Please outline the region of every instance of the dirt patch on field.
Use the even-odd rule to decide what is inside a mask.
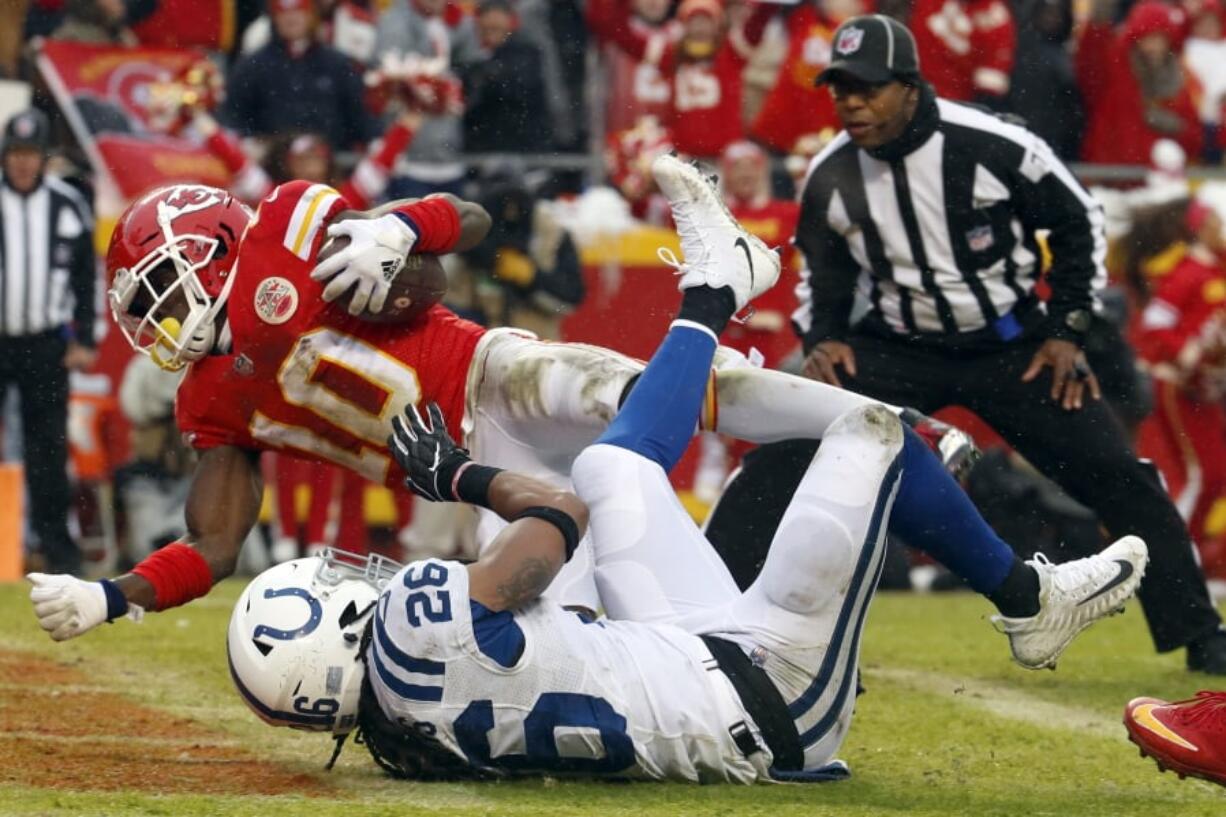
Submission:
[[[326,781],[256,757],[237,746],[231,736],[191,720],[172,715],[113,693],[98,691],[83,672],[22,652],[0,651],[0,746],[0,783],[71,790],[141,790],[159,793],[326,795],[335,792]]]

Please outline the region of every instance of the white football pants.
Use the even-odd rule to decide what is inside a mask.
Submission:
[[[601,434],[618,411],[619,401],[628,382],[643,369],[645,363],[604,348],[581,344],[541,341],[519,329],[495,329],[480,339],[468,376],[466,414],[463,425],[466,444],[477,461],[529,475],[561,488],[569,488],[571,469],[576,457]],[[855,408],[882,404],[835,387],[780,372],[752,367],[739,352],[720,346],[715,357],[716,409],[707,429],[761,444],[795,438],[822,438],[838,416]],[[561,604],[599,610],[603,608],[593,577],[590,535],[586,538],[545,595]],[[483,548],[506,523],[489,511],[482,511],[477,534],[478,546]]]
[[[713,634],[738,642],[775,683],[794,717],[805,753],[805,768],[817,768],[832,760],[848,729],[855,698],[860,634],[885,556],[888,516],[897,489],[903,434],[899,420],[884,406],[852,408],[831,424],[776,533],[759,578],[742,594],[716,553],[681,506],[662,468],[630,450],[602,444],[589,447],[576,459],[572,474],[577,493],[589,506],[596,583],[609,618],[674,624],[695,635]]]

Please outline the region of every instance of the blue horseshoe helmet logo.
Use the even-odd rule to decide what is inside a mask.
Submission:
[[[306,636],[313,632],[319,625],[322,619],[322,604],[305,589],[298,587],[289,587],[281,589],[265,589],[263,598],[268,599],[289,596],[297,597],[306,601],[310,609],[310,617],[302,626],[294,630],[284,630],[275,628],[262,624],[257,626],[254,631],[253,638],[259,638],[265,635],[276,640],[292,640]]]

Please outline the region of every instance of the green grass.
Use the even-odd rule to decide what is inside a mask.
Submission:
[[[854,771],[851,781],[829,785],[752,787],[601,783],[548,780],[471,784],[411,784],[384,779],[360,747],[348,747],[331,775],[321,770],[331,747],[327,738],[267,728],[250,715],[229,686],[224,657],[225,624],[241,583],[229,581],[207,598],[179,611],[151,616],[140,626],[123,621],[66,644],[53,644],[37,628],[21,585],[0,586],[0,647],[32,651],[78,667],[92,679],[138,702],[190,716],[230,735],[260,757],[329,782],[337,793],[325,798],[164,796],[140,792],[76,792],[0,785],[0,814],[41,815],[397,815],[672,815],[964,815],[1014,817],[1049,815],[1159,815],[1163,817],[1226,815],[1226,789],[1158,773],[1152,761],[1139,759],[1118,721],[1125,701],[1138,694],[1182,698],[1215,681],[1183,671],[1181,654],[1155,656],[1138,611],[1100,623],[1071,647],[1057,672],[1026,672],[1009,663],[1006,641],[987,624],[988,604],[971,595],[914,596],[885,594],[876,601],[868,622],[863,661],[866,687],[842,755]],[[139,781],[142,769],[134,765],[129,779]]]

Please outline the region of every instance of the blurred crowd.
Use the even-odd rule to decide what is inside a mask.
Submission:
[[[305,179],[336,185],[356,208],[445,190],[481,202],[495,218],[490,239],[449,263],[449,306],[479,323],[525,327],[548,339],[562,337],[562,318],[583,305],[592,280],[581,263],[583,241],[593,220],[669,226],[667,211],[647,172],[653,156],[670,149],[717,165],[729,206],[741,222],[773,246],[788,246],[799,215],[792,195],[810,160],[840,129],[829,93],[813,83],[832,58],[834,30],[848,17],[875,12],[899,18],[915,33],[923,72],[940,95],[1022,119],[1068,161],[1149,167],[1146,185],[1097,191],[1108,207],[1113,284],[1107,316],[1129,341],[1123,350],[1106,343],[1095,370],[1116,375],[1110,397],[1187,517],[1211,575],[1226,579],[1226,468],[1226,193],[1186,183],[1188,168],[1222,163],[1226,82],[1226,11],[1218,0],[778,0],[266,0],[14,0],[0,5],[0,78],[28,84],[50,123],[42,160],[90,199],[93,170],[39,68],[41,43],[189,49],[198,55],[149,102],[150,120],[162,134],[200,146],[223,166],[235,195],[254,204],[284,180]],[[74,537],[106,539],[110,555],[131,562],[176,536],[191,457],[172,427],[173,380],[137,357],[111,390],[98,373],[74,375],[68,438],[80,491]],[[370,537],[370,493],[359,478],[282,459],[265,467],[275,495],[267,510],[268,552],[276,560],[340,540],[353,549]],[[1021,512],[1049,514],[1049,530],[1095,529],[1078,508],[1005,454],[985,461],[979,492],[985,503],[1017,498],[992,520],[1004,526]],[[799,345],[789,325],[798,260],[787,251],[784,282],[724,339],[760,365],[787,368]],[[389,549],[434,547],[449,554],[469,541],[461,526],[400,498],[373,513],[393,534],[370,542]],[[702,445],[692,491],[709,501],[742,451],[710,437]],[[87,455],[109,446],[117,417],[131,434],[123,467]],[[20,410],[3,414],[7,431],[21,427]]]

